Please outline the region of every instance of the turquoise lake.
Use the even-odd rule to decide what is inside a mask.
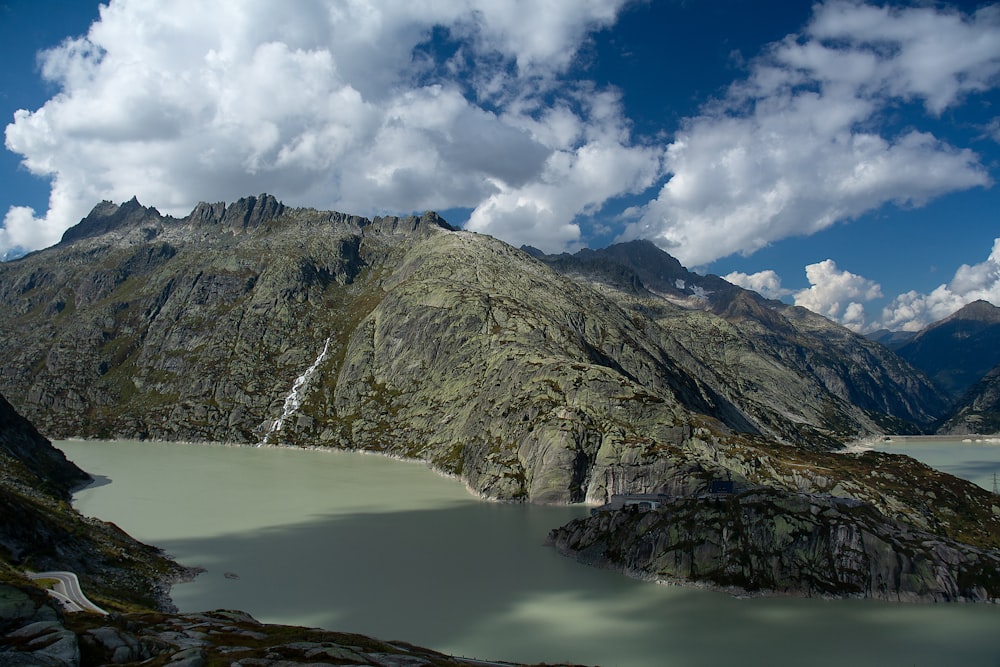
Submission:
[[[206,569],[195,581],[173,587],[173,602],[183,611],[230,608],[246,610],[263,622],[296,624],[369,634],[387,640],[397,639],[464,656],[515,661],[630,666],[671,665],[1000,665],[1000,605],[905,605],[853,600],[741,599],[701,589],[650,584],[578,564],[543,545],[548,530],[587,512],[588,508],[502,505],[476,500],[459,481],[438,475],[421,464],[357,453],[162,443],[63,441],[54,443],[98,481],[75,495],[74,505],[85,514],[116,523],[138,539],[159,546],[183,564]],[[924,453],[953,470],[974,471],[978,484],[1000,471],[1000,446],[937,445],[945,450]],[[892,443],[878,447],[901,453],[910,444]]]

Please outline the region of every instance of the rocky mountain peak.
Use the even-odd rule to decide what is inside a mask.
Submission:
[[[159,211],[153,207],[145,207],[140,204],[138,198],[134,197],[120,206],[110,201],[104,201],[100,203],[82,220],[76,225],[66,230],[60,242],[64,244],[77,240],[99,236],[109,232],[138,225],[151,219],[157,219],[161,217]]]
[[[449,224],[435,212],[428,211],[420,216],[413,215],[404,217],[389,216],[381,217],[375,217],[370,224],[371,229],[387,234],[407,234],[421,230],[438,228],[456,232],[458,228],[454,227]]]
[[[233,231],[251,231],[282,216],[287,210],[284,204],[272,195],[263,193],[258,196],[249,196],[241,198],[228,206],[223,202],[209,203],[200,201],[183,221],[198,226],[217,226]]]
[[[257,228],[264,224],[281,216],[286,210],[284,204],[271,195],[264,193],[256,197],[249,196],[240,199],[225,209],[222,224],[228,228],[248,230]]]
[[[966,305],[948,317],[938,323],[939,324],[961,320],[969,320],[992,324],[1000,324],[1000,308],[987,301],[979,299]]]

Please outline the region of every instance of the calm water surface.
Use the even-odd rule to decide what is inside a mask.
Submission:
[[[458,481],[439,476],[420,464],[355,453],[151,443],[65,441],[56,443],[80,466],[102,479],[76,494],[74,504],[83,513],[114,522],[139,539],[162,547],[183,564],[207,568],[194,582],[173,587],[174,602],[184,611],[224,608],[244,609],[265,622],[315,626],[408,641],[459,655],[510,660],[631,666],[664,665],[1000,665],[1000,608],[989,605],[893,605],[873,602],[776,599],[738,600],[720,593],[645,583],[575,563],[542,544],[549,529],[587,512],[585,508],[498,505],[475,500]]]
[[[906,454],[928,465],[953,475],[967,479],[989,490],[993,490],[994,475],[1000,476],[1000,438],[954,440],[934,437],[916,437],[896,436],[891,441],[879,443],[875,448],[879,451]]]

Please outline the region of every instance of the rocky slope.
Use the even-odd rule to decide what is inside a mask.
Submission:
[[[625,572],[633,577],[699,582],[727,590],[755,594],[782,594],[816,596],[853,596],[898,601],[982,601],[1000,598],[1000,554],[942,538],[890,519],[870,505],[837,497],[791,493],[770,489],[757,489],[730,496],[705,496],[669,499],[660,509],[642,512],[632,510],[602,511],[553,531],[548,538],[560,551],[583,562]]]
[[[16,479],[30,486],[35,490],[65,500],[69,500],[70,491],[75,487],[92,480],[89,475],[67,460],[64,454],[38,433],[33,424],[19,414],[4,397],[0,395],[0,457],[4,462],[4,478]]]
[[[610,296],[658,323],[679,359],[687,359],[688,369],[702,377],[711,377],[727,398],[744,407],[758,428],[790,441],[801,442],[806,431],[812,440],[823,442],[873,432],[915,433],[930,427],[947,409],[948,399],[920,372],[882,346],[809,311],[760,296],[713,275],[701,276],[686,269],[649,241],[636,241],[598,250],[583,250],[573,255],[546,256],[535,251],[535,255],[560,272],[598,287]]]
[[[39,592],[0,584],[0,663],[8,667],[93,667],[116,664],[180,667],[202,667],[206,665],[239,665],[245,667],[290,667],[294,665],[353,665],[377,667],[457,667],[485,664],[480,661],[469,661],[397,641],[386,642],[360,635],[298,627],[261,624],[245,613],[225,610],[186,614],[134,613],[101,617],[89,614],[61,615]]]
[[[993,368],[981,379],[972,386],[958,403],[954,413],[939,429],[938,433],[959,435],[974,434],[1000,434],[1000,365]]]
[[[0,303],[13,316],[0,323],[0,390],[19,397],[18,407],[49,435],[321,444],[371,449],[422,459],[465,478],[476,491],[497,499],[551,502],[605,499],[608,493],[657,485],[698,488],[721,463],[700,461],[696,444],[748,433],[820,451],[881,430],[911,430],[935,416],[939,400],[919,374],[875,345],[800,309],[784,310],[715,277],[681,291],[688,302],[713,289],[711,309],[679,307],[665,288],[694,278],[677,265],[661,284],[642,271],[627,285],[601,274],[631,270],[613,262],[589,263],[572,278],[492,238],[453,230],[438,217],[366,219],[308,209],[290,209],[265,194],[231,204],[201,204],[185,219],[168,218],[136,202],[100,205],[55,247],[0,266]],[[649,254],[649,243],[608,250],[623,256]],[[642,266],[673,262],[659,251]],[[314,369],[292,395],[294,381]],[[662,295],[644,288],[646,282],[660,286]]]

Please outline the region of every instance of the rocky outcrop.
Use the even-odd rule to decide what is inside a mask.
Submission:
[[[589,518],[574,521],[552,532],[549,539],[559,551],[586,563],[616,570],[638,578],[692,582],[741,593],[873,598],[897,601],[985,601],[1000,598],[1000,554],[981,550],[892,521],[869,504],[837,497],[794,493],[770,489],[756,489],[733,495],[680,497],[665,501],[661,508],[643,512],[632,508],[596,512]]]
[[[33,488],[68,500],[71,489],[90,480],[90,476],[71,462],[45,438],[39,434],[33,424],[19,414],[4,397],[0,395],[0,459],[4,464],[4,477],[13,477],[15,467],[20,469],[19,479]]]
[[[462,666],[484,664],[480,661],[469,661],[397,641],[389,643],[361,635],[298,627],[262,624],[243,612],[219,610],[202,613],[173,615],[140,613],[102,617],[85,614],[65,616],[55,610],[34,590],[0,584],[0,664],[10,667],[78,667],[82,665],[151,664],[175,667],[200,667],[213,664],[239,665],[247,667],[288,667],[294,665],[361,665],[375,667]]]

